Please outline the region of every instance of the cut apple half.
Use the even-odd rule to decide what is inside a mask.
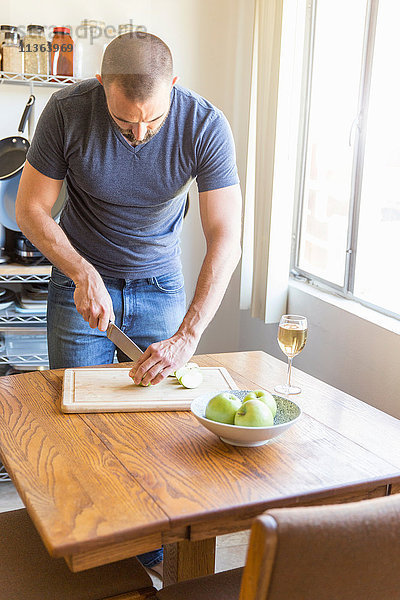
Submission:
[[[194,369],[188,368],[181,375],[178,380],[180,384],[186,388],[191,388],[189,389],[195,388],[200,386],[203,381],[203,375],[199,368]]]
[[[183,374],[187,372],[189,370],[195,369],[199,369],[199,367],[196,363],[190,362],[185,365],[177,369],[174,373],[175,377],[179,380]]]

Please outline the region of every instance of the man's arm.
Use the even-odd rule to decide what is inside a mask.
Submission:
[[[105,332],[110,320],[114,320],[112,301],[97,270],[81,256],[73,247],[59,225],[54,220],[51,215],[51,210],[57,199],[62,185],[62,181],[50,178],[42,174],[26,161],[21,178],[16,203],[16,217],[18,225],[24,234],[53,264],[74,281],[76,287],[74,299],[78,311],[92,328],[98,328]]]
[[[177,333],[170,338],[149,346],[140,360],[135,364],[130,373],[134,378],[135,383],[156,384],[163,380],[169,373],[188,361],[193,356],[202,334],[214,316],[222,300],[232,275],[239,261],[241,252],[240,246],[242,202],[239,184],[230,187],[199,193],[202,226],[207,244],[207,250],[198,279],[193,300]]]

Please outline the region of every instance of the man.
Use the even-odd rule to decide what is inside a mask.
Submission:
[[[108,45],[103,58],[101,76],[70,86],[53,94],[41,115],[22,175],[16,205],[17,222],[23,232],[53,264],[48,301],[48,344],[51,369],[113,363],[115,347],[105,334],[109,321],[113,321],[145,351],[131,371],[135,383],[156,384],[192,357],[203,333],[219,306],[240,256],[241,200],[231,131],[223,114],[206,100],[191,91],[176,85],[169,48],[156,35],[128,33],[118,37]],[[207,249],[192,302],[187,311],[181,265],[179,239],[188,188],[195,177],[198,185],[201,218]],[[51,211],[65,177],[69,196],[58,226],[51,217]],[[129,360],[119,353],[119,360]]]

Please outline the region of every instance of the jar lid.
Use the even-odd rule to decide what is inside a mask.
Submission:
[[[54,34],[58,33],[69,34],[71,33],[71,29],[68,27],[54,27],[53,32]]]
[[[5,41],[14,42],[12,43],[18,44],[19,42],[20,35],[16,32],[12,31],[6,31],[5,34]]]
[[[27,26],[27,31],[30,33],[44,33],[44,26],[38,25],[33,25],[33,24]]]
[[[0,28],[1,31],[10,31],[12,32],[17,31],[17,27],[15,26],[5,25],[1,25]]]

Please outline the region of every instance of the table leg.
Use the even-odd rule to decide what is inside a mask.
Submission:
[[[400,493],[400,483],[396,483],[398,484],[392,484],[390,490],[390,494],[395,494]]]
[[[184,540],[180,542],[164,545],[163,587],[180,581],[215,573],[215,555],[216,537],[197,541]]]

